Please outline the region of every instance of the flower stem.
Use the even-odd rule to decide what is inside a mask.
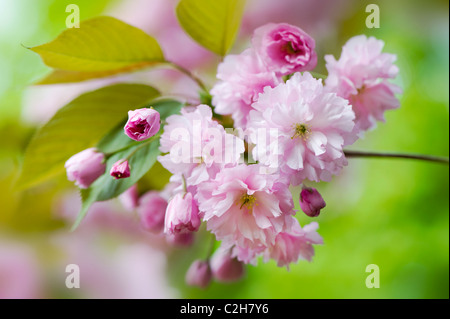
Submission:
[[[186,180],[184,174],[181,175],[182,179],[182,184],[184,192],[187,193],[187,185]]]
[[[158,134],[148,139],[137,147],[127,156],[125,160],[129,160],[136,152],[145,146],[151,143],[156,139],[160,137],[161,134]]]
[[[209,260],[212,255],[214,251],[214,247],[216,242],[216,239],[214,235],[211,235],[211,240],[210,245],[207,252],[206,260],[209,261]]]
[[[160,137],[161,133],[156,135],[148,139],[143,142],[137,142],[131,143],[128,145],[122,148],[104,154],[106,159],[120,152],[126,151],[127,150],[133,147],[137,147],[133,152],[129,154],[125,160],[127,160],[133,156],[136,152],[137,151],[146,145],[152,142],[156,139]]]
[[[208,91],[205,84],[204,84],[202,80],[201,80],[197,77],[190,71],[179,65],[172,62],[168,62],[167,65],[168,65],[179,71],[179,72],[184,74],[189,77],[194,81],[195,81],[200,88],[205,92],[209,92]]]
[[[410,159],[426,161],[439,163],[444,164],[449,164],[449,159],[444,157],[430,156],[429,155],[415,154],[390,153],[367,152],[363,151],[348,151],[343,151],[347,157],[361,157],[384,158],[395,158]]]

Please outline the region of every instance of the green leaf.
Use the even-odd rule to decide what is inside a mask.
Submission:
[[[116,75],[122,73],[127,73],[140,70],[140,66],[131,66],[128,68],[124,68],[117,70],[102,71],[86,72],[68,71],[55,69],[50,73],[42,79],[33,84],[36,85],[43,85],[58,84],[78,82],[89,80],[102,78],[111,76]]]
[[[80,28],[71,28],[64,31],[53,41],[30,49],[41,56],[45,64],[56,69],[70,72],[61,72],[57,74],[60,82],[74,81],[78,77],[82,77],[78,81],[89,78],[102,77],[113,74],[138,70],[164,61],[164,56],[157,41],[143,31],[112,17],[99,17],[81,22]],[[87,72],[86,74],[75,77],[71,72]],[[68,79],[60,77],[67,74]]]
[[[117,150],[127,149],[114,154],[107,160],[105,173],[98,179],[87,189],[80,190],[83,203],[81,210],[72,229],[76,229],[87,213],[89,208],[94,202],[108,200],[118,196],[140,180],[154,165],[159,154],[159,135],[148,140],[137,143],[124,134],[123,127],[126,121],[124,121],[109,133],[98,143],[97,148],[103,152],[108,153],[112,153]],[[149,105],[159,112],[162,120],[171,115],[179,112],[182,106],[180,102],[173,100],[160,100],[162,101],[153,102]],[[114,163],[122,159],[125,159],[131,155],[133,155],[128,159],[130,167],[131,176],[127,178],[116,180],[109,173]]]
[[[59,110],[48,123],[38,130],[28,145],[25,155],[22,172],[16,186],[22,189],[32,186],[63,171],[65,161],[73,155],[87,148],[94,146],[102,137],[123,120],[129,110],[137,109],[145,106],[160,94],[157,90],[149,86],[138,84],[116,84],[83,94]]]
[[[138,181],[153,165],[156,161],[158,155],[160,154],[159,149],[159,142],[157,136],[152,142],[141,143],[121,152],[115,154],[107,160],[105,173],[100,177],[87,189],[81,189],[82,205],[81,210],[71,230],[76,229],[86,214],[90,206],[97,201],[103,201],[111,199],[119,195],[125,191]],[[109,173],[114,163],[132,154],[128,161],[130,166],[131,176],[127,178],[115,180]],[[121,141],[126,136],[123,132],[123,125],[119,129]]]
[[[245,4],[245,0],[181,0],[176,9],[176,13],[179,21],[184,30],[196,41],[201,45],[209,50],[222,56],[225,56],[233,44],[238,32]]]

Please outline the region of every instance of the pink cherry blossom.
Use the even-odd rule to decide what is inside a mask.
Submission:
[[[319,216],[321,209],[325,207],[326,204],[321,195],[315,188],[304,187],[300,194],[300,198],[299,202],[301,208],[305,214],[311,217],[315,217]]]
[[[317,63],[317,56],[315,50],[315,43],[314,39],[301,29],[295,26],[285,23],[276,24],[270,23],[255,29],[252,40],[252,44],[256,53],[261,59],[268,70],[275,72],[280,75],[287,75],[296,72],[313,70]]]
[[[130,177],[130,171],[129,162],[126,160],[122,159],[113,164],[113,165],[110,171],[110,175],[117,179],[127,178]]]
[[[265,260],[272,259],[276,260],[279,267],[287,266],[288,268],[290,263],[296,263],[298,259],[302,259],[310,261],[314,255],[314,251],[313,244],[323,244],[323,240],[320,235],[316,231],[319,225],[315,222],[311,223],[301,228],[298,222],[294,217],[290,217],[290,229],[287,231],[279,233],[276,238],[275,244],[268,248],[265,253]]]
[[[224,115],[231,115],[234,121],[234,126],[237,127],[245,128],[248,120],[248,115],[252,108],[251,104],[258,99],[258,95],[263,92],[264,87],[268,86],[273,87],[282,81],[272,72],[268,71],[259,58],[252,49],[248,49],[238,55],[227,55],[218,68],[217,77],[219,80],[210,92],[213,97],[212,103],[215,107],[215,112]]]
[[[200,105],[194,108],[186,108],[181,111],[181,115],[173,115],[167,118],[167,123],[164,128],[164,132],[161,137],[160,144],[161,144],[160,151],[170,153],[158,158],[162,165],[172,173],[178,175],[179,181],[182,174],[185,178],[188,186],[197,185],[214,177],[222,167],[235,165],[240,161],[240,156],[245,150],[243,141],[231,134],[226,133],[222,125],[212,119],[212,112],[210,107],[206,105]]]
[[[187,284],[193,286],[197,286],[201,288],[206,288],[210,283],[212,278],[212,274],[210,266],[208,262],[209,261],[195,260],[191,265],[187,271],[185,279]]]
[[[364,34],[350,39],[343,47],[340,59],[336,61],[334,57],[330,55],[325,56],[326,64],[329,75],[326,81],[326,89],[331,92],[335,92],[340,96],[349,100],[356,115],[356,131],[363,131],[371,129],[376,126],[376,121],[384,121],[384,111],[397,108],[401,105],[395,95],[403,91],[398,86],[387,81],[396,77],[398,73],[398,67],[393,64],[397,58],[395,54],[382,53],[384,42],[373,37],[367,38]]]
[[[189,193],[179,193],[170,200],[166,210],[164,232],[169,235],[174,234],[190,232],[196,231],[199,229],[201,222],[199,215],[198,208],[196,203],[193,198],[192,194],[188,192]]]
[[[81,188],[87,188],[105,172],[106,167],[106,163],[103,162],[105,158],[103,153],[99,152],[94,148],[90,148],[74,155],[66,161],[65,166],[67,172],[67,176],[69,181],[75,181],[75,185]]]
[[[128,120],[124,128],[125,134],[132,139],[137,141],[141,141],[149,138],[155,135],[159,131],[160,127],[160,114],[155,110],[151,108],[143,108],[128,112]]]
[[[197,198],[200,210],[204,215],[204,219],[207,223],[207,229],[216,235],[217,240],[223,240],[226,244],[235,245],[244,248],[257,249],[273,243],[277,234],[283,230],[285,217],[284,215],[293,213],[292,197],[284,194],[290,192],[287,185],[275,187],[277,175],[260,174],[261,165],[242,165],[223,169],[213,181],[201,183],[198,187]]]
[[[302,75],[297,73],[285,83],[279,85],[275,88],[266,88],[257,102],[252,106],[258,111],[251,111],[249,126],[255,133],[261,130],[270,136],[263,142],[253,134],[249,135],[251,140],[256,146],[253,151],[253,157],[261,163],[274,168],[279,168],[281,173],[289,176],[293,184],[298,185],[306,178],[313,181],[330,181],[332,174],[338,174],[346,162],[343,151],[343,147],[352,143],[357,139],[353,132],[354,124],[354,114],[348,101],[332,93],[325,92],[321,81],[314,78],[307,72]]]
[[[138,206],[137,211],[140,217],[141,223],[145,229],[151,232],[156,233],[160,233],[164,230],[164,225],[165,215],[168,203],[158,192],[154,191],[149,191],[140,197]]]

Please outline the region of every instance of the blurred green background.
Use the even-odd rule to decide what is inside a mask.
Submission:
[[[301,261],[288,270],[276,267],[274,262],[247,267],[246,279],[234,284],[213,283],[208,290],[187,287],[184,283],[185,270],[204,248],[201,236],[193,250],[174,250],[169,256],[167,274],[171,286],[180,290],[179,297],[188,298],[449,298],[449,171],[446,165],[394,159],[350,159],[346,170],[331,183],[318,185],[328,205],[317,219],[325,245],[316,248],[316,255],[311,263]],[[381,28],[369,29],[365,27],[366,5],[375,1],[346,1],[346,11],[317,42],[319,58],[318,73],[325,73],[323,54],[340,55],[340,48],[350,37],[360,34],[372,35],[385,41],[385,52],[397,54],[400,73],[397,83],[403,87],[404,93],[401,97],[401,108],[386,114],[386,122],[357,142],[351,149],[418,153],[449,156],[449,1],[376,1],[381,9]],[[73,187],[64,176],[21,193],[14,191],[13,183],[19,172],[24,149],[36,126],[23,121],[24,93],[28,86],[48,72],[38,56],[22,46],[32,46],[53,40],[65,27],[65,5],[73,3],[79,4],[82,20],[98,15],[121,1],[31,0],[0,0],[0,203],[0,240],[7,237],[27,244],[37,251],[42,264],[47,264],[46,239],[52,231],[69,231],[70,225],[53,216],[54,197]],[[369,289],[365,287],[366,267],[369,263],[379,265],[381,288]],[[242,34],[238,47],[245,47],[249,38]],[[311,221],[304,215],[299,213],[298,218],[302,225]],[[49,297],[68,297],[55,293]],[[302,20],[297,23],[302,28]]]

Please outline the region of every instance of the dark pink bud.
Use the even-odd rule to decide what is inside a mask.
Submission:
[[[210,266],[207,261],[195,260],[191,265],[186,274],[185,280],[187,284],[193,286],[197,286],[201,288],[206,288],[210,283],[212,278],[212,274]]]
[[[129,118],[124,128],[125,134],[132,139],[137,141],[141,141],[149,138],[155,135],[159,131],[160,127],[160,114],[155,110],[151,108],[145,108],[141,109],[138,109],[134,111],[129,111],[128,114]]]
[[[210,263],[212,272],[214,277],[219,281],[224,282],[229,282],[236,281],[242,278],[244,274],[244,267],[243,263],[232,257],[230,250],[225,250],[219,248],[214,254],[211,259]]]
[[[131,211],[132,211],[137,208],[139,201],[139,195],[137,187],[137,185],[135,184],[132,186],[118,197],[121,203],[126,210]]]
[[[81,188],[87,188],[99,177],[105,172],[106,165],[104,162],[104,154],[99,152],[94,148],[90,148],[74,155],[68,160],[66,161],[65,166],[67,172],[67,176],[69,181],[74,181],[77,186]]]
[[[305,214],[311,217],[317,217],[320,213],[321,209],[325,207],[326,204],[319,192],[314,188],[310,188],[306,187],[301,190],[300,196],[300,206]]]
[[[160,233],[163,231],[164,225],[165,214],[167,206],[167,202],[157,191],[151,191],[141,196],[137,210],[141,220],[141,223],[145,229],[154,233]]]
[[[130,170],[128,161],[123,159],[118,161],[112,166],[112,167],[110,171],[110,175],[114,177],[115,179],[119,179],[126,178],[130,177]]]

